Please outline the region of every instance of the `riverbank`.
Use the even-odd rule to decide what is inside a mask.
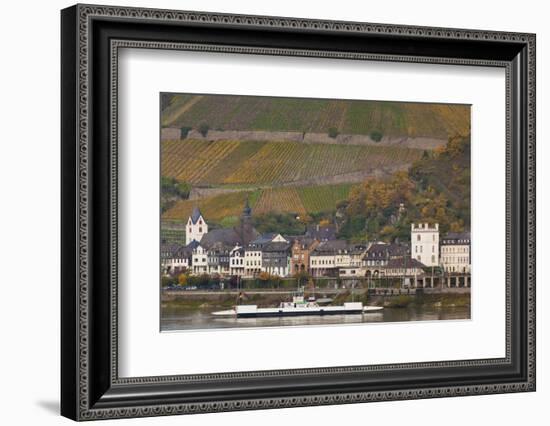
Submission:
[[[327,305],[340,305],[346,302],[361,302],[365,305],[378,306],[389,308],[427,307],[432,308],[451,308],[456,307],[469,308],[471,302],[469,289],[460,289],[435,292],[433,288],[428,292],[421,291],[408,294],[392,294],[378,295],[368,294],[366,290],[360,289],[355,291],[347,290],[336,291],[325,294],[316,294],[317,298],[330,299]],[[291,299],[293,292],[289,291],[273,291],[255,292],[221,291],[211,292],[173,291],[171,292],[163,292],[161,298],[161,307],[168,309],[175,308],[193,311],[194,310],[227,309],[239,304],[252,304],[261,307],[270,307],[277,306],[282,302]],[[313,294],[305,292],[306,298]]]

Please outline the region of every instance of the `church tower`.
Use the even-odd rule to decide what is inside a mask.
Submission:
[[[243,210],[241,214],[239,227],[238,229],[239,237],[244,247],[245,246],[256,237],[256,232],[254,229],[252,222],[252,210],[249,205],[249,201],[247,197]]]
[[[201,213],[198,207],[194,207],[192,214],[189,218],[186,227],[186,245],[188,245],[194,240],[200,242],[204,234],[208,233],[208,226]]]
[[[439,266],[439,228],[437,223],[433,224],[423,223],[411,223],[411,258],[415,259],[427,266]]]

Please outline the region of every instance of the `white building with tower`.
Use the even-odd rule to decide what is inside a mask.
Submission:
[[[439,265],[439,224],[417,223],[411,223],[411,258],[416,260],[429,267]]]
[[[194,207],[192,214],[189,218],[186,227],[186,245],[189,245],[193,241],[200,242],[202,238],[208,231],[208,226],[201,213],[198,207]]]

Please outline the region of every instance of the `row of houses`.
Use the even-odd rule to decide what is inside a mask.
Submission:
[[[292,276],[303,271],[315,277],[392,277],[421,275],[426,268],[439,266],[450,273],[470,273],[470,238],[468,233],[449,234],[442,238],[440,244],[438,224],[411,224],[411,244],[390,244],[382,242],[367,242],[363,244],[354,244],[336,238],[335,228],[331,226],[310,226],[304,235],[284,236],[279,233],[259,234],[252,225],[250,208],[247,203],[244,208],[238,226],[231,228],[210,230],[199,209],[195,208],[186,225],[186,245],[161,244],[161,266],[163,274],[172,274],[187,271],[193,274],[215,274],[223,276],[255,277],[262,273],[283,277]]]

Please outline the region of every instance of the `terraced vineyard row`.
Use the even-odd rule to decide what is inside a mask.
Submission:
[[[341,184],[337,185],[332,185],[314,186],[302,187],[298,189],[299,196],[307,212],[313,213],[322,212],[334,209],[338,202],[347,199],[351,188],[353,184]]]
[[[367,172],[386,167],[392,167],[410,164],[421,157],[421,150],[396,146],[371,146],[316,144],[306,144],[298,142],[215,141],[186,140],[179,141],[164,141],[162,145],[162,171],[163,175],[194,184],[250,184],[255,185],[294,182],[334,176],[357,172]]]
[[[215,195],[198,200],[190,200],[180,201],[163,215],[163,220],[186,221],[194,206],[198,204],[207,219],[221,224],[226,218],[237,218],[241,213],[247,197],[255,215],[273,212],[298,214],[323,212],[335,209],[338,202],[347,198],[353,184],[340,184],[336,185],[324,185],[301,187],[290,187],[268,188],[256,191],[242,191]]]
[[[198,205],[202,213],[208,221],[220,222],[227,217],[236,216],[240,215],[247,199],[253,208],[256,203],[259,193],[255,191],[242,191],[222,194],[197,200],[183,200],[178,202],[170,209],[163,214],[162,219],[176,221],[186,221],[195,206]]]
[[[279,188],[263,190],[254,208],[253,212],[256,214],[263,214],[271,212],[284,212],[300,214],[305,214],[306,210],[296,189],[291,187],[292,188]]]
[[[446,138],[457,133],[465,134],[469,132],[470,122],[470,109],[468,105],[345,100],[215,95],[193,96],[187,95],[177,95],[172,98],[171,103],[162,113],[162,125],[169,127],[189,127],[196,128],[202,123],[207,123],[211,129],[315,132],[326,133],[330,127],[336,127],[341,133],[358,134],[368,134],[374,130],[381,131],[384,135],[396,137],[417,136],[439,138]]]

